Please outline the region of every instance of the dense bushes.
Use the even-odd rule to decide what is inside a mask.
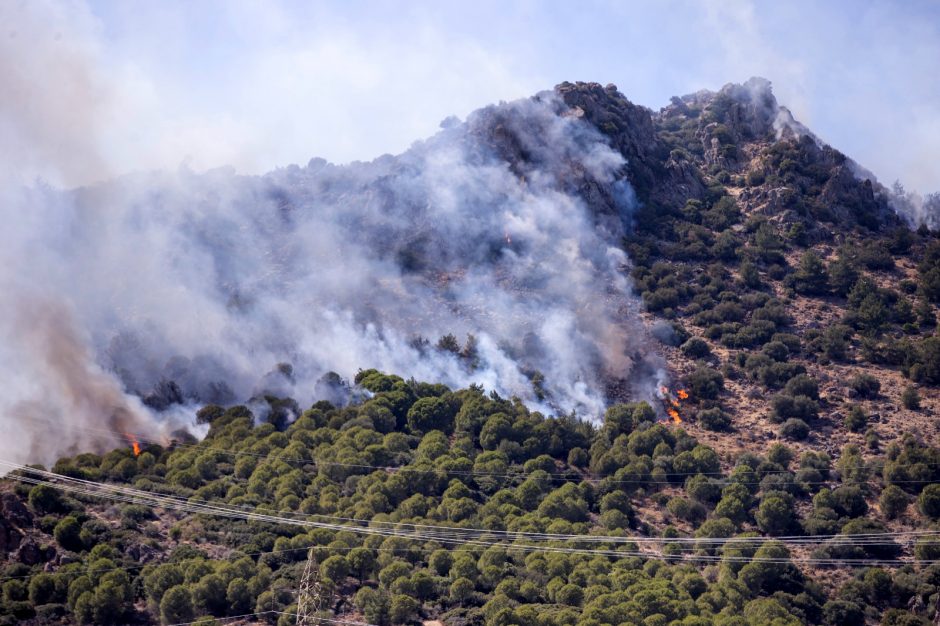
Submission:
[[[658,501],[679,529],[699,526],[698,537],[728,537],[750,522],[767,534],[792,534],[801,528],[818,529],[866,513],[865,499],[856,486],[819,491],[829,474],[829,459],[823,455],[804,454],[796,474],[788,471],[795,454],[785,446],[773,445],[764,458],[744,455],[731,475],[723,475],[720,456],[679,429],[656,423],[657,415],[647,403],[611,405],[598,429],[570,418],[547,419],[514,402],[472,388],[455,392],[369,371],[361,378],[376,390],[364,404],[342,408],[318,402],[280,432],[273,423],[256,424],[242,407],[214,413],[206,442],[174,449],[147,446],[153,460],[137,465],[128,480],[237,506],[268,506],[313,515],[538,532],[622,534],[645,526],[639,507]],[[123,527],[112,527],[84,514],[79,502],[58,501],[40,489],[30,497],[34,509],[60,508],[46,527],[60,546],[77,551],[76,571],[33,572],[21,585],[5,585],[7,615],[33,615],[41,598],[56,600],[74,619],[106,624],[132,621],[135,602],[167,623],[256,611],[291,611],[294,590],[308,547],[313,546],[322,584],[346,592],[370,622],[383,625],[442,614],[512,615],[512,619],[547,619],[558,610],[572,610],[571,619],[601,611],[600,596],[625,592],[605,576],[615,571],[633,577],[631,597],[678,597],[687,592],[703,598],[717,589],[692,567],[650,561],[646,569],[635,557],[591,556],[447,546],[431,540],[422,550],[406,540],[348,532],[204,517],[182,518],[166,538],[153,542],[144,535],[151,514],[135,504],[122,508]],[[729,564],[753,594],[802,589],[800,577],[784,562],[773,564]],[[723,384],[719,374],[703,365],[690,378],[690,390],[715,397]],[[790,378],[780,395],[815,402],[819,385],[804,375]],[[132,558],[109,546],[121,545],[134,554],[150,549],[159,561],[132,573],[114,572]],[[699,408],[695,419],[708,428],[729,428],[730,416],[718,406]],[[812,519],[797,519],[797,500],[819,490]],[[906,497],[887,490],[880,504],[885,515],[897,515]],[[763,352],[780,359],[799,345],[784,337]],[[133,456],[121,449],[93,462],[111,468]],[[378,431],[383,411],[401,421],[402,431]],[[804,437],[807,425],[792,417],[785,425],[787,436]],[[228,558],[212,558],[189,543],[197,539]],[[683,605],[657,602],[681,618],[692,616]],[[913,444],[894,458],[928,454]],[[925,492],[918,507],[933,512],[932,492]],[[192,466],[191,487],[173,482]],[[208,447],[233,450],[235,459],[209,451]],[[888,465],[886,477],[910,467]],[[63,459],[57,467],[76,468],[76,460]],[[779,551],[764,545],[757,552],[775,556]],[[706,547],[715,556],[737,552]],[[697,616],[716,614],[702,605]]]
[[[694,398],[701,400],[713,400],[717,398],[723,389],[724,385],[724,379],[721,373],[714,369],[704,365],[699,365],[686,379],[686,385]]]
[[[849,382],[849,386],[860,398],[876,398],[880,390],[880,382],[873,375],[865,373],[861,373],[854,376]]]

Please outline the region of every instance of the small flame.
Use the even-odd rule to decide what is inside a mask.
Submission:
[[[133,451],[135,457],[141,455],[141,447],[137,439],[132,435],[128,433],[124,433],[125,438],[128,440],[132,447]]]
[[[680,400],[688,399],[690,394],[685,390],[677,390],[674,396],[667,386],[661,386],[660,391],[666,412],[672,419],[675,424],[681,424],[682,420],[678,410],[681,407]]]

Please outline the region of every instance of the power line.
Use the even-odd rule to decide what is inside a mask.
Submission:
[[[370,528],[293,519],[253,512],[240,511],[229,507],[192,503],[162,496],[155,496],[139,490],[108,485],[97,485],[111,489],[102,493],[74,483],[63,484],[16,475],[15,479],[34,484],[46,484],[55,488],[152,506],[254,521],[263,521],[352,532],[361,534],[387,536],[417,541],[434,541],[446,544],[469,545],[492,547],[528,552],[537,551],[595,555],[622,558],[629,556],[698,562],[765,562],[788,563],[794,561],[838,566],[853,565],[894,565],[910,561],[899,559],[780,558],[717,556],[683,553],[672,554],[632,550],[618,550],[521,544],[442,534],[404,533],[398,530]],[[735,539],[745,539],[751,543],[760,543],[759,538],[731,538],[721,539],[711,538],[710,541],[733,544]],[[702,540],[682,538],[693,544]],[[935,561],[918,561],[924,565]],[[483,538],[489,531],[483,531]],[[855,536],[847,536],[851,541]],[[775,541],[770,537],[765,541]]]
[[[618,536],[571,534],[538,533],[522,531],[506,531],[495,529],[484,529],[464,527],[362,519],[322,514],[304,514],[293,511],[273,510],[265,514],[295,515],[304,518],[321,518],[341,522],[349,522],[368,525],[377,524],[398,527],[404,526],[417,529],[468,534],[505,535],[515,538],[533,538],[549,540],[571,540],[591,542],[618,543],[652,542],[659,543],[706,543],[710,542],[731,543],[753,543],[761,541],[774,541],[798,543],[817,543],[823,540],[832,539],[838,540],[850,537],[853,544],[864,542],[867,538],[884,536],[905,537],[940,534],[940,531],[900,531],[889,533],[870,533],[855,535],[832,534],[828,535],[794,535],[766,538],[760,537],[706,538],[659,538],[640,536]],[[65,476],[25,466],[17,466],[23,470],[55,479],[61,479],[94,487],[144,494],[148,497],[158,497],[188,503],[198,503],[213,505],[211,501],[195,498],[184,499],[180,497],[164,494],[156,494],[152,492]],[[226,507],[252,511],[247,506],[237,507],[226,504]],[[0,465],[10,463],[0,460]]]

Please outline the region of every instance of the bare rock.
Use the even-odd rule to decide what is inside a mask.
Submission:
[[[134,544],[125,549],[125,554],[131,559],[143,563],[147,563],[155,561],[159,559],[161,555],[160,551],[145,544]]]
[[[43,547],[38,544],[31,538],[27,538],[20,546],[15,555],[15,560],[27,565],[34,565],[49,561],[55,554],[55,550],[49,547]]]
[[[3,493],[0,497],[0,519],[6,520],[17,527],[24,528],[31,527],[33,522],[33,515],[16,495],[12,493]]]
[[[0,517],[0,554],[6,554],[12,552],[18,548],[24,536],[22,532],[12,526],[4,519]]]

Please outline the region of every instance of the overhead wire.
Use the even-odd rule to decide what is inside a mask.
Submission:
[[[940,531],[899,531],[888,533],[879,533],[851,535],[836,534],[824,535],[796,535],[772,537],[737,537],[728,539],[718,538],[658,538],[642,536],[620,536],[548,533],[538,533],[522,531],[506,531],[498,529],[480,529],[455,526],[424,524],[417,524],[406,522],[355,518],[315,513],[304,514],[295,511],[273,510],[264,509],[267,514],[293,515],[308,518],[313,517],[327,519],[337,522],[351,522],[361,524],[377,524],[389,526],[439,530],[454,533],[480,533],[552,540],[568,540],[629,543],[646,541],[653,542],[683,542],[702,543],[711,541],[725,543],[732,542],[749,543],[772,540],[782,542],[807,543],[817,543],[821,540],[850,537],[853,544],[865,541],[868,536],[886,536],[903,537],[940,534]],[[18,471],[26,471],[43,475],[55,479],[62,479],[103,488],[118,489],[123,491],[175,499],[188,503],[214,504],[212,501],[191,497],[185,499],[179,496],[160,494],[137,489],[71,477],[20,465]],[[0,460],[0,465],[18,465]]]
[[[68,477],[63,477],[57,482],[15,475],[14,479],[34,484],[41,484],[87,495],[137,503],[155,507],[254,521],[262,521],[389,537],[395,537],[416,541],[432,541],[452,545],[471,545],[483,547],[499,547],[507,550],[557,552],[575,554],[599,555],[620,558],[631,556],[669,560],[679,560],[703,562],[769,562],[782,563],[796,561],[821,565],[896,565],[912,561],[905,559],[851,558],[847,559],[802,557],[772,558],[767,557],[656,552],[624,549],[620,550],[511,543],[484,538],[492,531],[484,529],[473,529],[479,535],[473,536],[426,531],[403,532],[397,529],[365,527],[297,519],[235,509],[227,506],[193,503],[184,500],[112,485],[96,484],[107,489],[97,490]],[[669,539],[684,541],[694,547],[698,543],[714,543],[720,545],[742,543],[750,545],[776,540],[772,538],[644,538],[648,542],[669,543]],[[867,536],[843,536],[850,544],[862,544]],[[937,532],[921,533],[894,533],[892,536],[936,536]],[[518,537],[516,541],[534,541],[538,539],[529,537]],[[628,544],[637,544],[634,538],[624,538]],[[872,533],[867,539],[885,535]],[[598,538],[594,536],[584,536],[577,539]],[[924,565],[934,561],[917,561]],[[546,541],[560,540],[552,537]]]

